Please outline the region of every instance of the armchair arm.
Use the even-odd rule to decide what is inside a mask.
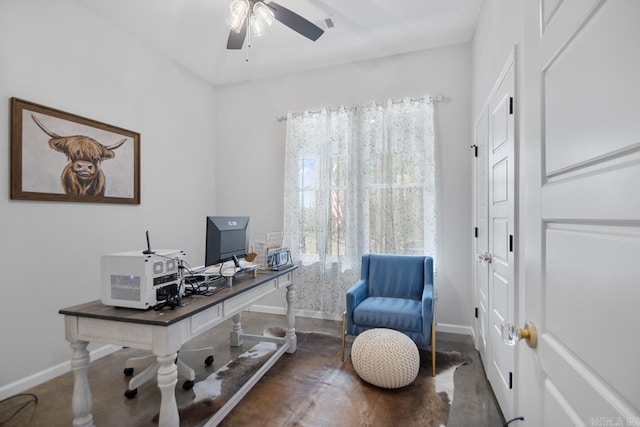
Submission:
[[[432,324],[436,323],[436,307],[435,307],[437,295],[434,282],[433,265],[433,257],[427,256],[424,261],[424,286],[421,301],[422,299],[423,326],[423,330],[425,333],[430,330]]]
[[[432,323],[435,323],[435,304],[434,287],[432,283],[427,283],[423,290],[422,297],[421,301],[422,301],[423,325],[423,331],[430,331]]]
[[[347,312],[352,312],[354,308],[364,300],[368,295],[368,282],[365,280],[360,280],[355,284],[348,290],[346,294]]]
[[[363,301],[368,295],[368,282],[361,279],[356,283],[347,291],[346,296],[346,327],[348,333],[352,333],[353,329],[353,314],[355,307]]]

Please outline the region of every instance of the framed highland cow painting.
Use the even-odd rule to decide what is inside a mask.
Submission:
[[[11,199],[105,203],[140,204],[140,134],[135,132],[16,98],[11,98]]]

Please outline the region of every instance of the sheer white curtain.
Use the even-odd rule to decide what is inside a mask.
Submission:
[[[294,259],[303,262],[295,278],[298,285],[296,307],[306,310],[337,314],[344,310],[346,290],[359,278],[360,259],[363,253],[425,254],[436,256],[436,221],[435,146],[433,124],[433,103],[431,97],[379,104],[288,114],[285,162],[285,188],[284,223],[285,239]]]

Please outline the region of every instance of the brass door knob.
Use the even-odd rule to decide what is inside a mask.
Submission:
[[[509,346],[515,346],[520,339],[525,339],[530,348],[535,348],[537,344],[537,331],[534,322],[527,322],[524,329],[521,329],[511,322],[504,321],[501,325],[502,341]]]

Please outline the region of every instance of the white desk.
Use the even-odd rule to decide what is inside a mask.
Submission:
[[[297,266],[282,271],[261,273],[255,278],[248,276],[238,276],[232,285],[210,297],[198,296],[186,298],[182,302],[188,305],[172,310],[140,310],[105,306],[99,300],[60,310],[65,317],[65,334],[73,350],[71,364],[74,375],[74,390],[72,400],[74,416],[73,427],[94,427],[91,411],[92,399],[88,378],[89,354],[87,347],[90,342],[100,342],[153,351],[160,365],[156,379],[161,392],[159,427],[179,427],[179,417],[175,393],[178,375],[175,363],[178,351],[184,343],[229,318],[234,317],[230,337],[232,347],[241,345],[243,337],[256,337],[281,344],[280,348],[250,380],[214,415],[207,425],[215,425],[222,420],[250,389],[285,352],[292,353],[296,351],[297,343],[295,330],[293,273]],[[284,339],[243,334],[241,323],[241,311],[265,295],[286,286],[287,326]]]

